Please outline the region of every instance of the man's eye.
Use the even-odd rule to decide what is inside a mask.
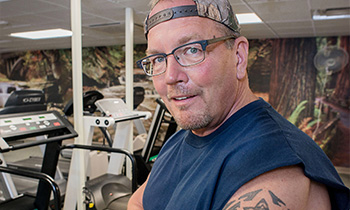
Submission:
[[[153,63],[155,64],[160,63],[165,61],[165,58],[163,57],[156,57],[153,59]]]
[[[190,50],[189,48],[189,53],[194,54],[198,52],[200,50],[197,48],[191,48]]]
[[[195,55],[201,53],[201,49],[200,49],[196,47],[188,47],[190,48],[186,48],[184,51],[184,54],[187,55]]]

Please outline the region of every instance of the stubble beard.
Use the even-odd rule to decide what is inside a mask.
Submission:
[[[186,130],[196,130],[205,128],[213,121],[213,117],[209,114],[208,106],[206,109],[202,110],[198,110],[197,109],[195,113],[187,112],[189,113],[183,113],[185,112],[185,108],[183,108],[179,107],[179,115],[173,115],[174,118],[179,127]]]
[[[178,110],[174,112],[167,106],[169,110],[174,118],[178,126],[186,130],[196,130],[205,128],[213,121],[213,117],[210,114],[210,109],[209,107],[206,103],[205,106],[202,108],[195,109],[189,110],[190,108],[186,106],[181,106],[174,108]],[[198,90],[193,92],[189,91],[186,87],[180,84],[175,87],[169,91],[171,94],[167,93],[167,99],[171,101],[171,95],[181,94],[186,95],[195,95],[199,96],[203,94],[202,91],[198,91]]]

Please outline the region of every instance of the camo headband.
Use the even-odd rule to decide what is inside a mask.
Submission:
[[[220,23],[224,25],[230,29],[234,32],[236,36],[240,36],[240,27],[237,19],[228,0],[193,0],[197,5],[188,5],[175,7],[166,9],[158,12],[151,17],[147,16],[144,26],[144,32],[147,40],[149,30],[158,24],[172,19],[184,17],[196,16],[208,18]]]

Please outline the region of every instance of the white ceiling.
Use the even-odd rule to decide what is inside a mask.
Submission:
[[[238,13],[254,12],[263,20],[264,24],[258,24],[242,25],[242,32],[248,39],[267,38],[315,37],[316,36],[331,36],[350,35],[350,19],[327,20],[321,21],[312,21],[311,14],[313,10],[346,7],[350,7],[350,0],[230,0],[234,11]],[[32,30],[37,30],[57,28],[70,29],[70,0],[0,0],[0,53],[28,50],[45,49],[70,48],[71,43],[70,38],[51,39],[43,40],[32,40],[8,37],[10,33]],[[129,7],[133,8],[135,25],[134,34],[134,43],[146,43],[143,33],[142,23],[148,12],[148,0],[82,0],[82,20],[83,46],[105,46],[110,45],[123,44],[125,39],[124,35],[125,21],[125,8]]]

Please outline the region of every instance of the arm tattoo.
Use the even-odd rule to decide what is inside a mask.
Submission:
[[[235,204],[235,200],[226,204],[223,210],[235,210],[240,207],[240,202],[236,203]]]
[[[243,201],[249,201],[253,200],[254,197],[261,191],[263,190],[261,189],[259,189],[259,190],[248,193],[240,197],[239,200],[241,200],[241,199],[246,197],[247,198]]]
[[[286,208],[286,204],[279,198],[273,193],[269,190],[267,195],[267,193],[266,193],[262,196],[265,197],[259,200],[255,201],[254,202],[254,198],[260,193],[264,193],[265,192],[261,189],[254,191],[245,194],[239,197],[238,200],[234,200],[227,203],[223,209],[224,210],[268,210],[270,209],[266,200],[271,201],[272,201],[272,205],[273,204],[282,208],[282,207]]]
[[[273,203],[279,206],[281,206],[280,203],[284,205],[285,206],[287,205],[275,195],[270,191],[268,191],[271,196]]]

